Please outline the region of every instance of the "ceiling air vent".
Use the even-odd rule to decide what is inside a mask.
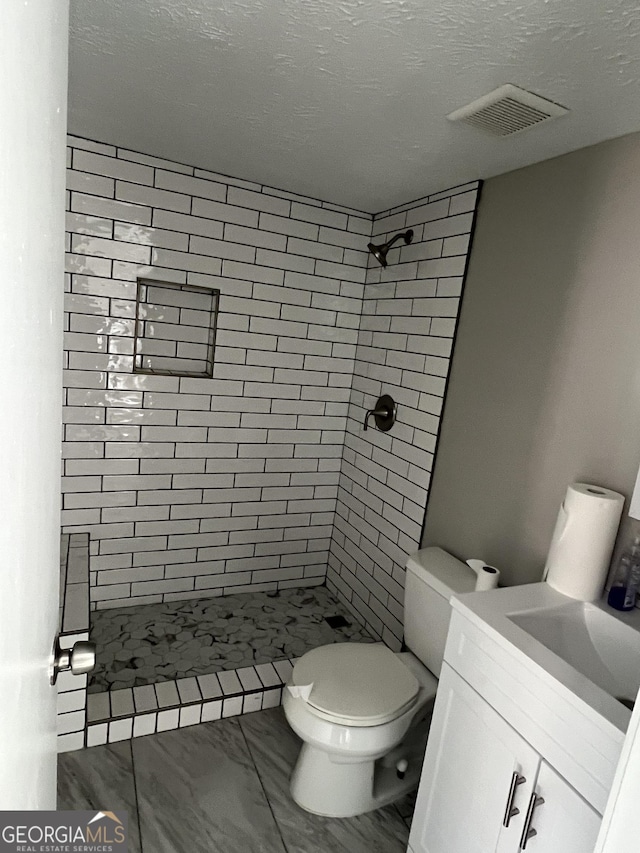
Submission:
[[[449,114],[447,118],[452,121],[460,121],[480,129],[494,136],[505,136],[517,133],[541,123],[566,114],[569,110],[553,102],[510,84],[505,84],[492,92]]]

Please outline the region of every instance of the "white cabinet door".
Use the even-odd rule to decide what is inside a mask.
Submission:
[[[441,675],[410,837],[410,848],[416,853],[517,853],[522,832],[527,805],[531,796],[540,761],[539,756],[526,741],[459,676],[445,663]],[[510,806],[516,811],[506,828],[503,824],[514,773],[525,780],[514,788]]]
[[[532,817],[529,825],[535,833],[524,844],[525,853],[593,853],[601,821],[601,817],[560,775],[542,760],[535,788],[535,795],[545,800],[533,809]]]

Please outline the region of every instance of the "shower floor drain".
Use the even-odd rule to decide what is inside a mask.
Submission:
[[[344,628],[347,627],[351,627],[351,623],[346,620],[344,616],[340,615],[335,615],[326,617],[325,616],[325,620],[330,627],[334,629]]]

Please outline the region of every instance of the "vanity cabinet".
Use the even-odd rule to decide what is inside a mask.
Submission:
[[[533,853],[561,853],[593,853],[602,818],[552,767],[542,759],[535,786],[536,794],[544,799],[544,804],[535,810],[531,826],[536,829],[537,835],[531,839],[527,847]]]
[[[533,853],[593,853],[601,817],[486,700],[445,662],[442,670],[409,843],[410,853],[518,853],[521,849]]]

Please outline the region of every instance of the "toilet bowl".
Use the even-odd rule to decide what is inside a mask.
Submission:
[[[319,815],[337,817],[351,817],[390,803],[415,786],[419,778],[437,684],[436,680],[411,653],[395,654],[382,644],[341,643],[313,650],[298,661],[283,696],[283,707],[290,726],[304,743],[291,779],[292,798],[303,808]],[[362,674],[373,669],[387,691],[367,691]],[[307,690],[311,676],[314,690],[313,705]]]
[[[427,548],[408,559],[405,593],[405,633],[410,652],[395,653],[382,643],[336,643],[309,651],[297,661],[283,693],[283,709],[290,726],[303,742],[291,779],[291,793],[297,804],[308,811],[324,816],[351,817],[387,805],[416,787],[420,777],[437,684],[442,663],[450,613],[450,595],[475,589],[475,575],[470,568],[439,548]]]

